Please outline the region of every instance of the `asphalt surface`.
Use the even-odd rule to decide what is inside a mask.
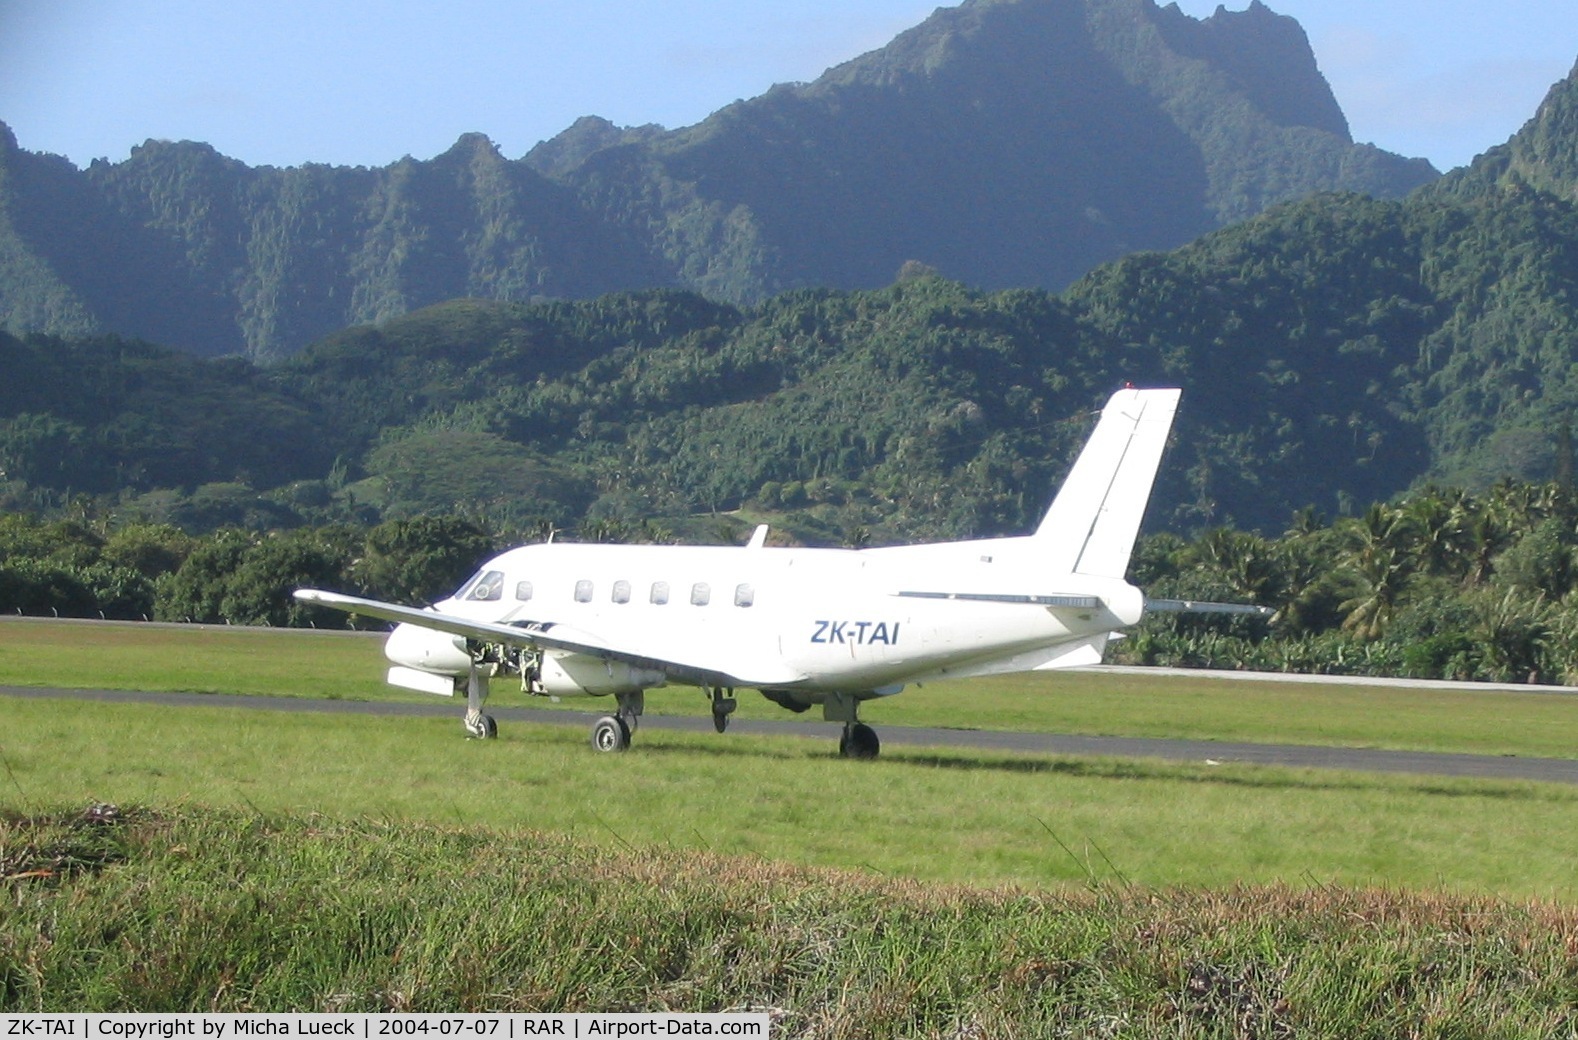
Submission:
[[[1309,746],[1086,736],[959,729],[882,726],[878,733],[885,747],[930,747],[1049,755],[1163,759],[1216,765],[1234,763],[1338,770],[1578,784],[1578,760]],[[458,734],[464,701],[423,703],[334,701],[256,696],[9,687],[0,687],[0,696],[25,698],[153,704],[174,707],[219,707],[282,712],[454,718]],[[840,725],[809,719],[734,720],[727,738],[745,737],[752,734],[815,737],[836,745]],[[492,706],[488,710],[500,723],[515,722],[577,726],[587,729],[602,713]],[[712,733],[711,717],[645,715],[639,729]],[[639,751],[639,730],[632,750]]]

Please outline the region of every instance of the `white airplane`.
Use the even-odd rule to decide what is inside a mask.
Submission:
[[[764,524],[744,547],[665,546],[550,543],[517,547],[490,560],[451,597],[426,610],[305,588],[294,594],[301,601],[399,623],[386,642],[390,684],[442,695],[467,694],[466,731],[474,737],[494,737],[497,725],[483,710],[491,677],[518,676],[525,690],[541,696],[614,696],[618,710],[594,723],[591,744],[600,751],[624,751],[643,711],[646,690],[673,684],[700,687],[710,697],[715,728],[722,733],[736,705],[734,690],[751,687],[792,712],[821,704],[826,720],[844,722],[839,752],[855,759],[876,757],[880,740],[858,717],[859,704],[923,681],[1096,664],[1109,638],[1140,621],[1148,601],[1124,576],[1178,402],[1179,389],[1126,389],[1115,394],[1034,535],[857,550],[767,547]],[[1170,602],[1149,604],[1154,609],[1210,609]]]

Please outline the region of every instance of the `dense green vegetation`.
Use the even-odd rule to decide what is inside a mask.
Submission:
[[[621,129],[589,116],[521,159],[506,159],[486,137],[470,133],[433,160],[403,159],[384,168],[250,168],[195,142],[148,141],[123,161],[78,170],[62,158],[29,153],[0,125],[0,328],[74,336],[108,330],[205,354],[276,360],[344,326],[380,322],[457,296],[509,301],[589,297],[619,289],[683,288],[746,305],[796,287],[868,288],[884,285],[910,260],[976,286],[1061,288],[1097,264],[1137,249],[1167,249],[1280,201],[1336,188],[1394,198],[1436,176],[1429,166],[1355,143],[1298,24],[1259,5],[1200,21],[1146,0],[998,0],[942,9],[886,47],[833,68],[814,83],[782,85],[685,129]]]
[[[1253,602],[1277,608],[1271,620],[1159,614],[1113,648],[1112,659],[1122,662],[1305,672],[1578,684],[1578,497],[1569,486],[1502,483],[1481,495],[1431,489],[1329,523],[1307,510],[1278,538],[1217,526],[1189,539],[1163,532],[1141,540],[1132,568],[1134,578],[1151,596]],[[7,613],[278,625],[341,624],[340,616],[297,604],[289,596],[297,586],[325,587],[407,602],[428,602],[451,590],[483,557],[524,533],[487,532],[469,521],[436,517],[390,520],[373,527],[311,526],[262,534],[231,527],[197,538],[168,525],[38,520],[16,513],[0,517],[0,611]],[[672,531],[605,520],[589,520],[577,535],[587,539],[672,539]]]
[[[1360,1039],[1416,1035],[1551,1037],[1572,1031],[1577,921],[1560,906],[1322,886],[1246,886],[1220,891],[1157,890],[1112,882],[1055,892],[945,887],[667,848],[610,850],[544,833],[194,809],[158,811],[99,805],[86,812],[9,813],[0,827],[0,866],[8,907],[0,936],[0,1007],[7,1011],[619,1011],[652,1009],[769,1011],[781,1037],[1338,1036]]]
[[[1278,608],[1270,624],[1185,616],[1152,617],[1116,651],[1123,661],[1191,666],[1578,684],[1578,503],[1569,487],[1499,484],[1481,497],[1429,488],[1395,505],[1374,504],[1362,515],[1324,527],[1307,512],[1278,540],[1220,527],[1188,543],[1163,534],[1142,543],[1133,569],[1150,594],[1253,601]]]
[[[388,521],[368,529],[338,525],[259,534],[228,527],[200,539],[167,524],[132,523],[115,527],[65,520],[44,523],[16,513],[0,517],[0,611],[22,615],[272,625],[303,625],[325,620],[343,626],[343,616],[299,605],[290,598],[297,587],[355,588],[402,602],[428,602],[455,588],[479,561],[501,545],[466,520],[433,517]]]

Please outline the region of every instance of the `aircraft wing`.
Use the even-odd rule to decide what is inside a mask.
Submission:
[[[563,651],[631,664],[636,667],[664,672],[677,682],[699,686],[746,687],[787,687],[802,681],[808,676],[773,662],[686,661],[677,657],[649,655],[633,648],[622,648],[589,633],[550,622],[526,622],[507,624],[480,621],[423,609],[312,589],[297,589],[293,595],[298,601],[371,617],[418,626],[483,642]]]

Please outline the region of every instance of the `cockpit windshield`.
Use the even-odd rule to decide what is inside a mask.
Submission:
[[[487,570],[479,572],[462,585],[453,598],[464,601],[495,601],[501,599],[504,582],[504,573],[496,570]]]

